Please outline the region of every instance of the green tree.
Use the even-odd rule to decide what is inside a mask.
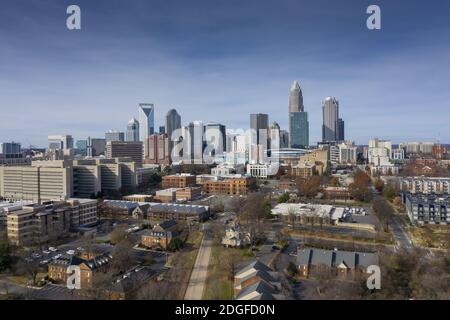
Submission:
[[[12,253],[10,245],[6,242],[2,242],[1,244],[0,242],[0,272],[10,269],[12,262]]]
[[[181,250],[184,246],[184,242],[179,238],[173,238],[169,243],[167,246],[167,250],[173,252]]]
[[[383,193],[384,197],[390,201],[392,201],[396,195],[396,191],[394,189],[391,185],[387,185],[384,190]]]
[[[278,197],[277,202],[280,203],[284,203],[288,202],[290,198],[289,193],[286,193],[282,194],[282,195]]]

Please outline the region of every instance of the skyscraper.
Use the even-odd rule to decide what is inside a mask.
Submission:
[[[188,127],[183,127],[183,161],[189,164],[203,164],[204,134],[204,127],[202,121],[194,121],[189,123]]]
[[[295,80],[292,85],[290,91],[289,108],[289,112],[303,112],[304,110],[303,100],[302,91],[299,84],[297,80]]]
[[[114,131],[115,130],[110,130],[105,133],[105,138],[106,142],[113,141],[124,141],[124,132]]]
[[[290,138],[289,140],[291,148],[303,148],[309,146],[309,129],[308,112],[290,112],[290,117],[289,121],[290,125]]]
[[[127,125],[126,141],[135,142],[139,141],[139,123],[135,118],[131,118],[133,119],[130,119]]]
[[[205,139],[209,139],[211,141],[207,141],[208,144],[212,144],[221,146],[218,148],[220,149],[214,150],[214,154],[210,154],[213,155],[211,156],[221,154],[226,151],[226,126],[218,123],[208,123],[205,127]],[[214,137],[215,138],[211,139],[213,135]],[[214,139],[219,139],[217,140],[212,140]]]
[[[339,102],[333,97],[327,97],[324,101],[322,108],[323,114],[322,138],[322,142],[329,142],[338,140],[338,131],[339,109]]]
[[[49,135],[48,137],[49,149],[54,150],[60,150],[73,149],[73,139],[71,135]]]
[[[309,129],[308,114],[304,110],[302,91],[298,82],[295,80],[292,85],[290,90],[289,107],[289,144],[291,148],[301,148],[309,146]]]
[[[147,153],[145,141],[147,141],[148,136],[154,133],[154,105],[152,104],[141,103],[138,108],[139,112],[139,125],[140,141],[142,141],[144,145],[144,155],[146,158],[147,154]]]
[[[345,139],[345,135],[344,120],[340,118],[339,118],[337,122],[337,141],[344,141]]]
[[[168,136],[169,141],[168,148],[169,154],[170,156],[174,145],[174,141],[172,141],[172,133],[176,130],[181,128],[181,117],[177,112],[175,109],[170,109],[166,115],[166,117],[165,130]]]
[[[253,163],[258,163],[262,161],[263,155],[265,151],[270,147],[268,133],[269,126],[268,123],[268,114],[251,114],[250,117],[251,139],[250,140],[250,161]]]

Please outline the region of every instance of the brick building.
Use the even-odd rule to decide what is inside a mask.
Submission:
[[[252,177],[243,177],[241,178],[234,178],[215,181],[208,181],[203,184],[203,189],[206,193],[219,194],[239,195],[243,195],[256,188],[256,178]]]
[[[162,188],[166,189],[169,188],[180,188],[191,187],[196,186],[196,177],[195,175],[187,174],[178,174],[174,175],[170,175],[162,177]]]

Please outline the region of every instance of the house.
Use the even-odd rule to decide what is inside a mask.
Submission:
[[[148,209],[150,206],[150,204],[148,203],[143,203],[145,204],[140,204],[136,207],[134,209],[131,214],[134,219],[138,219],[140,220],[147,219],[147,215]]]
[[[301,276],[306,278],[315,273],[328,272],[334,275],[344,278],[353,277],[359,274],[363,274],[367,273],[367,268],[371,265],[378,265],[378,255],[374,253],[351,252],[347,251],[329,250],[307,248],[298,252],[296,263]]]
[[[112,255],[109,253],[103,253],[91,259],[87,260],[77,256],[63,256],[51,262],[48,266],[48,275],[50,280],[57,283],[66,284],[68,276],[68,268],[71,266],[78,266],[80,269],[80,283],[81,289],[91,288],[93,284],[95,276],[98,272],[106,272],[109,265],[112,259]]]
[[[227,247],[243,247],[249,245],[251,241],[250,240],[250,234],[247,232],[242,231],[242,230],[239,225],[233,225],[226,229],[225,234],[225,235],[222,239],[222,245],[226,246]]]
[[[172,239],[176,236],[176,228],[177,224],[175,220],[167,220],[160,224],[155,225],[151,230],[148,230],[141,235],[141,244],[146,247],[154,249],[166,250],[168,245]]]
[[[234,289],[235,299],[240,300],[281,300],[286,298],[280,294],[281,286],[280,282],[278,280],[278,273],[273,271],[272,269],[258,260],[253,260],[237,271],[234,277]]]
[[[148,267],[138,266],[133,268],[117,278],[113,283],[107,290],[107,294],[109,299],[114,300],[121,300],[132,299],[136,298],[135,294],[141,287],[157,276],[157,273],[158,272]]]

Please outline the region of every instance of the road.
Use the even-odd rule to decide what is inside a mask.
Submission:
[[[213,243],[211,234],[207,231],[205,231],[196,259],[190,278],[188,286],[185,295],[184,300],[201,300],[205,289],[207,276],[208,272],[208,267],[211,254],[212,244]]]
[[[394,215],[391,220],[390,227],[393,233],[397,246],[405,249],[410,250],[413,248],[412,242],[407,232],[406,232],[402,223],[398,217]],[[381,196],[377,190],[375,189],[373,185],[369,186],[373,196],[374,197],[381,197]],[[387,200],[386,200],[389,205],[391,205]]]

